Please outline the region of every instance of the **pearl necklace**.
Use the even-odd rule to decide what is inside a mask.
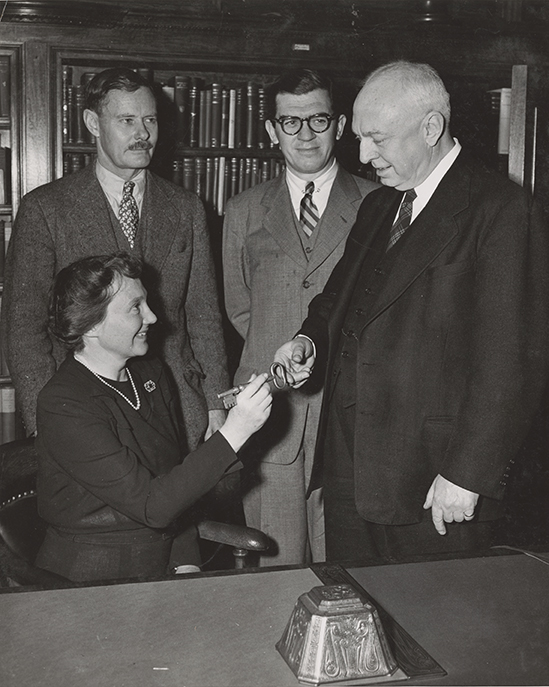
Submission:
[[[130,399],[126,395],[106,381],[103,377],[98,374],[80,359],[75,357],[75,359],[90,371],[98,380],[121,396],[134,410],[138,411],[142,403],[132,376],[128,368],[125,369],[136,398],[136,404],[132,403]]]

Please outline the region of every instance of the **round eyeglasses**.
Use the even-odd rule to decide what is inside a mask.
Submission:
[[[294,116],[283,116],[272,120],[280,125],[284,133],[291,136],[296,135],[301,131],[304,122],[306,122],[310,130],[315,133],[322,133],[328,130],[332,121],[338,119],[339,115],[332,115],[325,113],[317,113],[304,118]]]

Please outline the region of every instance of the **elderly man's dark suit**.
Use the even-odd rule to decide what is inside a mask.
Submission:
[[[323,450],[334,424],[335,403],[351,419],[342,429],[354,455],[355,506],[364,520],[385,525],[418,524],[429,487],[438,473],[456,484],[490,499],[502,498],[507,475],[539,404],[546,377],[549,300],[549,260],[547,230],[537,214],[530,214],[525,193],[510,181],[481,167],[462,151],[421,213],[393,248],[386,250],[389,231],[403,194],[387,186],[370,194],[363,203],[347,243],[344,256],[332,274],[323,293],[313,300],[301,332],[313,339],[321,356],[328,355],[326,386],[318,441],[313,486],[321,481]]]
[[[134,253],[143,258],[145,265],[143,280],[149,292],[149,302],[159,319],[153,330],[153,350],[161,356],[170,368],[179,392],[187,436],[191,448],[196,445],[207,424],[207,409],[220,406],[215,394],[228,386],[223,339],[214,274],[203,208],[196,196],[147,171],[146,188]],[[46,330],[49,290],[56,274],[64,267],[81,257],[130,249],[92,167],[38,188],[26,195],[18,212],[7,257],[5,290],[2,312],[2,332],[11,372],[27,429],[31,433],[35,428],[36,399],[40,390],[52,375],[65,354],[49,337]]]

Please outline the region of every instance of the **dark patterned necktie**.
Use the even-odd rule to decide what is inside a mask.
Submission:
[[[132,181],[125,181],[123,189],[123,193],[119,209],[119,221],[122,229],[132,249],[134,246],[134,242],[139,222],[139,213],[137,203],[133,195],[133,190],[136,184]]]
[[[392,247],[405,232],[410,225],[412,216],[413,202],[417,195],[414,189],[407,191],[401,204],[398,216],[391,229],[387,249],[388,250]]]
[[[315,189],[315,185],[312,181],[307,184],[304,195],[300,204],[300,222],[303,229],[307,236],[310,237],[319,220],[318,210],[312,198]]]

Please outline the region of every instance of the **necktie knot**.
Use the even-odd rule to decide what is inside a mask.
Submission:
[[[300,204],[300,223],[306,235],[310,237],[319,220],[318,210],[313,200],[313,194],[315,190],[315,185],[313,181],[306,183],[305,192]]]
[[[387,248],[388,251],[399,239],[403,235],[410,225],[413,211],[413,202],[417,196],[415,189],[410,189],[405,194],[400,207],[398,216],[391,228]]]
[[[139,222],[139,212],[136,200],[133,195],[133,190],[135,186],[135,182],[131,181],[125,181],[123,188],[123,192],[119,210],[119,220],[122,230],[128,241],[131,248],[133,248]]]

